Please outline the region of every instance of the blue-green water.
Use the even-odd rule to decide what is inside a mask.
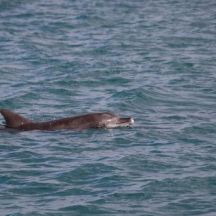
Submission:
[[[132,129],[98,130],[89,130],[80,132],[66,131],[43,132],[37,131],[20,133],[0,131],[0,216],[16,216],[105,215],[164,216],[181,215],[195,216],[199,215],[212,216],[216,215],[216,2],[212,0],[157,0],[136,1],[118,0],[112,1],[98,0],[60,0],[38,1],[16,0],[12,1],[0,0],[0,107],[10,109],[34,120],[47,120],[96,111],[110,111],[135,118],[135,125]]]

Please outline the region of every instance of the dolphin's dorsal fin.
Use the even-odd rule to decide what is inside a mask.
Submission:
[[[28,123],[32,122],[31,121],[21,116],[20,115],[6,109],[0,109],[0,113],[2,114],[4,118],[6,123],[6,127],[11,128],[16,128],[24,124]]]

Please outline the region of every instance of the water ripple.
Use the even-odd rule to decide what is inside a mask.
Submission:
[[[0,108],[11,109],[33,120],[41,121],[54,119],[96,111],[111,111],[123,116],[132,116],[135,120],[135,127],[109,130],[65,131],[42,132],[38,131],[24,132],[6,130],[0,124],[0,182],[1,188],[0,197],[1,215],[151,215],[205,215],[212,216],[216,213],[215,202],[215,166],[216,162],[215,133],[216,124],[215,67],[216,44],[215,39],[215,2],[210,0],[204,1],[169,1],[165,0],[153,1],[91,1],[80,1],[54,0],[50,1],[2,0],[0,4],[0,40],[1,44],[0,63]]]

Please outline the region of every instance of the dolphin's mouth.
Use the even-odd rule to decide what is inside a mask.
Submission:
[[[133,125],[134,123],[134,119],[130,117],[128,118],[120,118],[117,124],[118,125],[122,127],[129,127]]]
[[[131,127],[134,123],[134,119],[130,117],[128,118],[119,118],[117,121],[113,122],[109,122],[106,126],[106,128],[111,128],[126,127]]]

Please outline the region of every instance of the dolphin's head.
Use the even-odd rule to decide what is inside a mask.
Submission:
[[[130,117],[124,118],[122,118],[111,113],[101,113],[99,119],[101,119],[97,122],[99,122],[99,127],[108,128],[126,127],[128,127],[132,126],[133,123],[134,125],[134,119]]]

